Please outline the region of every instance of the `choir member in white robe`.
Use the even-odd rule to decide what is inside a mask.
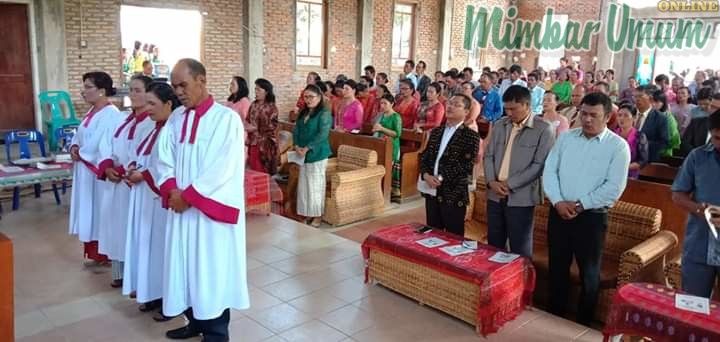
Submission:
[[[138,310],[146,312],[161,308],[162,303],[164,252],[167,211],[164,207],[155,180],[150,170],[154,170],[157,159],[157,137],[173,110],[180,105],[171,87],[167,83],[153,82],[147,87],[147,110],[151,118],[155,123],[154,128],[142,141],[135,151],[136,168],[128,172],[127,182],[132,185],[127,223],[128,229],[124,268],[123,294],[127,295],[136,291],[137,302],[142,304]],[[157,321],[165,321],[169,318],[162,315],[153,317]]]
[[[230,109],[214,101],[207,91],[205,67],[193,59],[183,59],[176,64],[171,75],[172,84],[176,94],[183,105],[172,114],[159,136],[157,172],[161,192],[169,208],[166,236],[163,296],[163,313],[169,317],[184,313],[190,322],[187,326],[166,332],[166,337],[173,339],[185,339],[203,334],[203,342],[227,341],[231,307],[240,311],[249,307],[246,265],[244,195],[243,185],[244,173],[244,131],[241,118]]]
[[[144,111],[146,106],[145,87],[153,81],[148,76],[136,75],[131,80],[129,86],[129,93],[132,111],[110,134],[106,134],[99,147],[101,158],[98,168],[102,179],[108,182],[100,200],[101,212],[107,217],[106,224],[99,226],[98,250],[112,261],[112,287],[117,288],[122,287],[123,271],[122,263],[125,259],[125,249],[130,188],[123,180],[127,172],[135,163],[135,156],[133,150],[137,148],[142,138],[148,134],[155,126],[153,121],[148,118],[148,113]]]
[[[80,241],[84,242],[84,251],[85,257],[91,260],[86,266],[102,265],[107,264],[107,256],[98,253],[97,244],[99,229],[103,222],[100,209],[100,198],[105,189],[106,184],[98,179],[100,177],[98,165],[101,160],[99,148],[104,136],[110,132],[122,118],[122,114],[118,110],[107,98],[115,94],[111,78],[106,72],[90,72],[83,75],[83,83],[82,98],[92,107],[82,121],[73,139],[70,151],[74,163],[69,225],[69,234],[77,235]]]

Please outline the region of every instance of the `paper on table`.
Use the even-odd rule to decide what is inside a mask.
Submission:
[[[58,154],[54,156],[55,162],[72,162],[72,158],[71,158],[70,154]]]
[[[711,222],[712,215],[711,210],[714,207],[709,207],[705,209],[704,214],[709,227],[711,232],[716,240],[717,238],[718,240],[718,235],[717,228]],[[720,210],[718,209],[714,209],[719,212],[720,212]]]
[[[682,294],[676,294],[675,299],[675,307],[679,309],[694,312],[708,315],[710,314],[709,303],[709,299],[707,298],[688,295]]]
[[[304,162],[305,158],[297,152],[295,151],[291,151],[287,153],[288,162],[293,163],[295,163],[299,165],[304,165]]]
[[[451,246],[443,247],[440,249],[447,254],[451,256],[457,256],[475,252],[473,251],[475,250],[466,248],[461,245],[455,245]]]
[[[498,263],[508,263],[518,258],[520,255],[516,254],[501,252],[497,252],[497,253],[488,259],[489,260]]]
[[[429,238],[428,238],[416,241],[416,243],[428,248],[432,248],[444,245],[448,243],[448,241],[443,240],[439,238],[433,237]]]
[[[20,167],[15,166],[11,166],[3,165],[0,164],[0,171],[7,173],[16,173],[24,171],[24,169]]]
[[[43,170],[54,169],[58,169],[62,167],[61,165],[55,164],[47,164],[39,162],[36,165],[37,169]]]
[[[437,190],[438,189],[430,187],[420,176],[418,178],[417,185],[416,185],[419,192],[432,196],[437,196]]]

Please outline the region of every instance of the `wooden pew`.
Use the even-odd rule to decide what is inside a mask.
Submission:
[[[429,132],[424,132],[420,133],[413,130],[403,129],[401,137],[401,200],[413,198],[419,195],[417,188],[417,182],[419,175],[420,154],[423,152],[427,144],[427,140],[429,136]]]
[[[678,172],[678,168],[663,164],[653,163],[647,165],[640,170],[640,180],[642,180],[659,183],[666,184],[672,184]]]
[[[0,341],[14,341],[14,289],[13,260],[13,249],[12,242],[5,234],[0,233]]]
[[[660,158],[660,163],[667,164],[667,165],[672,167],[679,168],[682,164],[684,162],[684,158],[682,157],[669,156],[664,156]]]
[[[385,176],[382,183],[384,200],[386,205],[390,205],[390,199],[392,179],[392,154],[393,150],[392,141],[365,135],[358,135],[335,131],[330,131],[329,140],[333,155],[337,154],[338,147],[341,145],[349,145],[357,147],[364,148],[376,151],[378,155],[378,165],[384,166],[386,171]],[[279,121],[279,129],[292,132],[294,127],[294,123]]]
[[[676,234],[679,240],[678,247],[668,255],[671,257],[679,255],[682,250],[688,216],[688,213],[674,203],[672,199],[672,194],[670,185],[639,180],[629,179],[627,186],[620,199],[622,201],[646,206],[658,209],[662,211],[662,222],[661,229],[669,230]]]

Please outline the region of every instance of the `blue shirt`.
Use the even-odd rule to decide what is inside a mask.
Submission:
[[[683,163],[671,188],[673,192],[692,193],[693,200],[699,203],[707,203],[716,206],[720,205],[720,154],[711,143],[692,150]],[[687,258],[695,262],[716,266],[720,266],[720,241],[711,236],[707,222],[702,218],[696,216],[691,213],[687,224],[683,249],[683,259]]]
[[[691,109],[690,114],[691,118],[706,117],[710,115],[698,106],[697,106]]]
[[[584,136],[581,128],[575,128],[559,136],[546,161],[543,176],[543,184],[545,193],[553,205],[562,201],[580,201],[585,210],[611,207],[619,198],[625,189],[627,182],[627,176],[630,160],[630,153],[628,145],[623,138],[605,128],[601,134],[589,139]]]
[[[535,86],[531,91],[531,106],[530,106],[532,114],[538,115],[543,113],[543,102],[544,98],[545,90],[539,86]]]
[[[480,88],[473,93],[473,97],[480,103],[482,104],[482,110],[481,115],[490,122],[493,123],[503,116],[503,105],[502,100],[498,92],[497,88],[493,87],[488,91],[486,91]]]

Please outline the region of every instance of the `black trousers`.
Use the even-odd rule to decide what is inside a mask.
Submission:
[[[464,219],[466,210],[465,206],[460,207],[438,202],[436,197],[426,196],[426,221],[428,226],[439,229],[442,229],[460,236],[464,237]]]
[[[195,331],[200,332],[203,336],[203,342],[224,342],[229,341],[229,333],[230,309],[225,309],[219,317],[208,320],[199,320],[194,318],[192,308],[188,308],[184,313],[189,321],[189,328]]]
[[[508,207],[506,198],[497,202],[487,199],[487,215],[488,237],[488,243],[492,246],[505,250],[509,239],[510,252],[524,256],[532,259],[533,243],[533,238],[534,206],[524,207]]]
[[[578,307],[577,322],[586,325],[592,322],[596,307],[599,293],[602,252],[604,246],[607,228],[608,216],[607,212],[598,212],[586,211],[571,220],[565,220],[560,217],[555,208],[551,208],[549,216],[548,231],[549,266],[550,280],[550,312],[561,317],[566,313],[570,283],[570,268],[574,257],[578,266],[581,285],[581,289]]]

